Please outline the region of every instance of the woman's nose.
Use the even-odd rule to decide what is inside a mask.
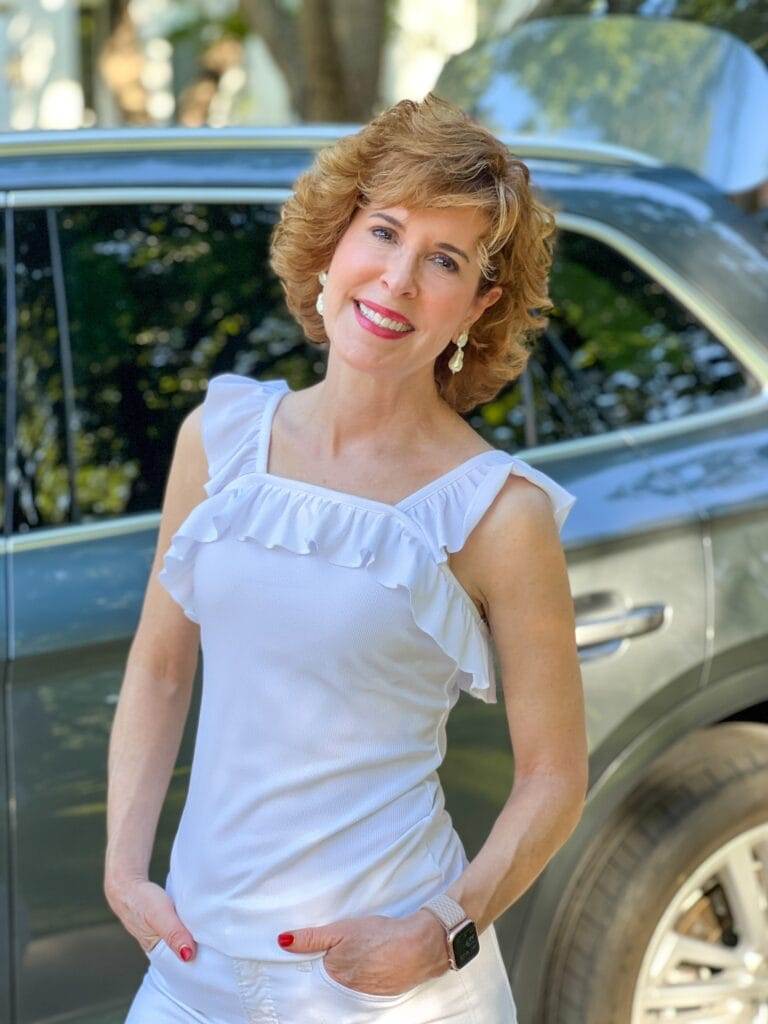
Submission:
[[[389,261],[383,271],[381,276],[382,282],[386,284],[390,292],[394,294],[415,294],[418,286],[416,262],[414,258],[406,256],[400,256]]]

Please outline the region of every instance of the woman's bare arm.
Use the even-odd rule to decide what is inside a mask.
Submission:
[[[129,651],[119,698],[112,724],[108,754],[107,839],[104,872],[104,892],[111,904],[115,892],[128,881],[147,878],[158,821],[178,753],[189,708],[199,654],[199,626],[189,619],[156,578],[171,538],[190,511],[206,497],[203,485],[209,476],[201,435],[201,404],[185,417],[178,432],[166,486],[156,549],[137,629]]]
[[[535,483],[511,476],[470,540],[473,569],[487,612],[500,662],[507,716],[514,757],[514,781],[512,789],[481,850],[446,892],[458,901],[482,931],[526,891],[574,830],[582,813],[588,785],[588,754],[582,681],[575,637],[574,611],[565,558],[548,496]]]

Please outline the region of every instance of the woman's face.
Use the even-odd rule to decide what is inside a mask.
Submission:
[[[503,292],[497,285],[478,298],[476,293],[481,274],[475,244],[485,227],[484,212],[475,207],[411,209],[373,206],[357,210],[334,252],[324,291],[324,324],[334,355],[361,369],[389,371],[399,377],[432,364],[449,342],[455,341],[464,329],[470,334],[465,351],[471,349],[471,325]],[[371,321],[375,313],[401,325]]]

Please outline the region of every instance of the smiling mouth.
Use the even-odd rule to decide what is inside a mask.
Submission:
[[[414,330],[413,326],[408,323],[383,316],[360,300],[354,299],[354,302],[361,315],[372,323],[381,328],[401,334],[409,333]]]

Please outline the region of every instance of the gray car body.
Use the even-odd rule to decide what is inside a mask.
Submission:
[[[644,269],[729,348],[755,382],[752,396],[703,414],[530,449],[523,454],[579,497],[563,530],[587,703],[590,752],[590,797],[579,827],[531,887],[496,923],[521,1018],[527,1020],[546,981],[546,956],[571,879],[604,824],[660,754],[692,729],[736,716],[768,722],[768,265],[757,230],[735,207],[694,174],[600,147],[509,142],[532,169],[534,183],[556,205],[560,226],[601,239]],[[25,1024],[61,1018],[103,1024],[120,1021],[145,966],[143,954],[110,913],[101,891],[107,736],[155,545],[159,512],[15,535],[4,530],[0,598],[4,668],[4,757],[0,764],[7,801],[0,844],[0,935],[9,952],[0,962],[0,1018]],[[147,200],[282,201],[319,146],[350,130],[347,125],[318,129],[20,133],[0,137],[0,189],[7,219],[19,208]],[[443,775],[449,809],[471,857],[486,837],[514,775],[504,710],[462,698],[453,712]],[[191,714],[158,835],[151,877],[164,882],[169,844],[182,805],[196,722]],[[13,425],[13,372],[10,364],[7,425]]]

